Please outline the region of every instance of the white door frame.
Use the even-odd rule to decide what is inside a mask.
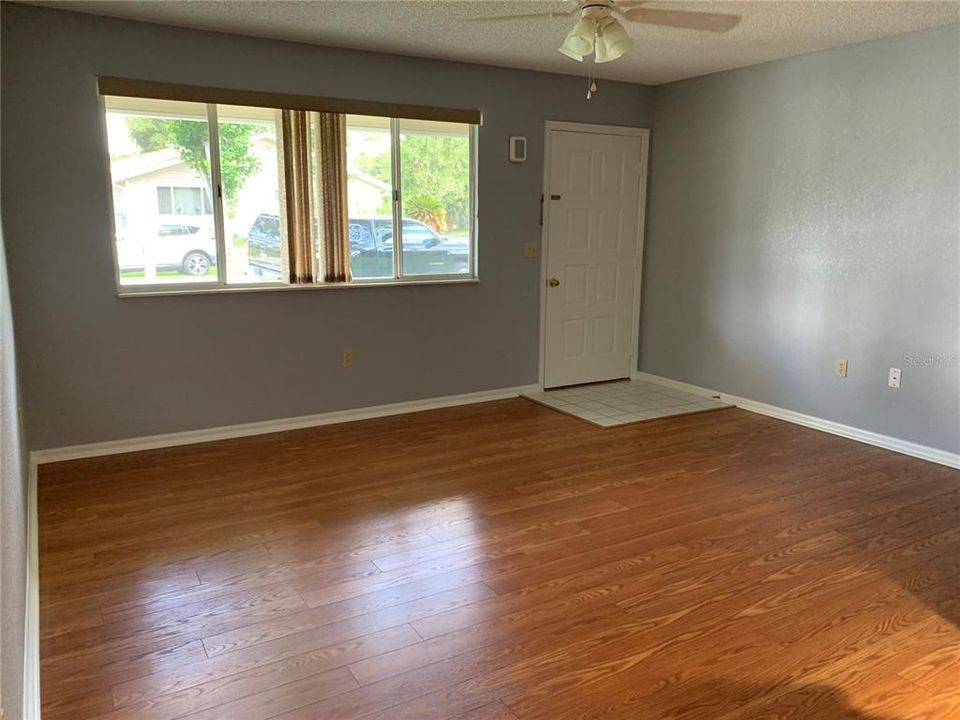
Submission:
[[[540,308],[540,341],[538,387],[544,391],[546,340],[546,290],[549,247],[549,231],[551,159],[551,131],[559,130],[585,133],[639,137],[641,141],[640,178],[638,197],[639,204],[637,249],[634,263],[635,271],[634,301],[631,343],[631,358],[630,377],[637,373],[636,365],[639,349],[639,335],[643,254],[649,142],[649,129],[642,128],[554,121],[545,121],[545,132],[543,180],[543,206],[541,236]]]

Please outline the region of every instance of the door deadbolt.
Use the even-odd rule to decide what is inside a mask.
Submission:
[[[550,278],[548,282],[549,287],[558,287],[560,284],[560,280],[556,278]]]

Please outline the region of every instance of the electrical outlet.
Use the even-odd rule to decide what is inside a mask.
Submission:
[[[353,363],[353,349],[343,349],[341,355],[341,363],[342,367],[347,368],[352,367]]]
[[[533,242],[528,242],[524,244],[524,256],[530,258],[536,258],[538,255],[538,247],[537,243]]]
[[[835,375],[839,378],[846,378],[848,369],[848,361],[845,359],[837,359],[835,365]]]
[[[888,378],[888,386],[891,388],[899,388],[901,384],[901,369],[897,368],[890,368]]]

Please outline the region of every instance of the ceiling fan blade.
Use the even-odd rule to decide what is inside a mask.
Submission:
[[[581,11],[581,4],[579,0],[561,0],[559,5],[569,7],[568,11],[560,10],[537,13],[490,16],[463,18],[460,19],[473,22],[480,21],[497,21],[518,19],[547,17],[552,18],[562,18],[569,17]]]
[[[491,16],[460,18],[462,20],[470,22],[499,21],[532,18],[562,18],[569,17],[576,13],[579,8],[576,8],[570,12],[555,12]]]
[[[737,15],[714,13],[679,11],[640,7],[636,7],[622,10],[624,17],[630,21],[648,24],[720,33],[729,31],[740,23],[741,17]]]

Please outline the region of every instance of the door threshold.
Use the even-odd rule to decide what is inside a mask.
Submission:
[[[544,388],[543,392],[551,392],[557,390],[563,390],[573,388],[599,386],[625,382],[630,382],[630,376],[624,376],[626,377],[597,381],[592,381],[581,383],[574,383],[566,385],[553,386],[549,388]]]

